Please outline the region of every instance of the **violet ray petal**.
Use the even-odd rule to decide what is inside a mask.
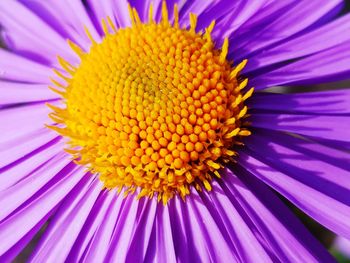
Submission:
[[[18,83],[12,82],[0,81],[0,95],[1,93],[0,101],[0,105],[4,105],[34,102],[48,101],[50,100],[57,99],[59,96],[48,88],[48,86],[44,84],[30,84]]]
[[[0,48],[0,80],[9,80],[29,83],[50,84],[49,76],[52,75],[52,71],[50,67],[43,65],[31,60],[25,58]]]
[[[127,0],[120,0],[118,1],[114,1],[113,3],[114,11],[115,9],[114,15],[116,23],[118,27],[123,28],[131,26],[131,20],[129,14],[128,8],[128,4]]]
[[[191,238],[192,234],[189,230],[188,232],[185,224],[184,215],[182,211],[181,202],[184,202],[180,198],[174,197],[175,198],[169,201],[169,214],[171,223],[172,235],[174,243],[174,247],[176,255],[178,262],[180,259],[184,262],[194,262],[198,261],[200,257],[199,258],[198,252],[194,249],[192,249],[192,245]],[[154,254],[156,253],[157,245],[156,240],[155,242],[156,234],[154,230],[154,238],[151,238],[151,242],[150,246],[154,247]],[[151,257],[154,258],[154,256]]]
[[[228,16],[235,11],[235,6],[236,8],[238,4],[239,6],[239,1],[221,0],[222,1],[218,1],[214,2],[204,10],[198,14],[197,31],[202,30],[204,31],[214,20],[218,23],[223,20],[226,16]],[[214,33],[216,29],[218,29],[219,25],[215,26],[213,31]]]
[[[97,22],[99,24],[95,26],[101,29],[101,23],[102,19],[107,19],[108,16],[114,23],[115,21],[116,23],[115,18],[114,4],[112,0],[101,1],[97,0],[87,0],[88,5],[96,20],[96,24]]]
[[[62,7],[65,12],[71,12],[70,16],[77,22],[75,23],[82,35],[86,35],[85,33],[84,26],[88,29],[92,36],[96,41],[100,41],[102,39],[101,38],[96,29],[96,28],[91,20],[91,19],[88,12],[85,7],[83,2],[80,0],[62,0]]]
[[[145,258],[147,251],[153,227],[159,226],[155,222],[156,215],[158,214],[159,207],[163,204],[159,204],[155,198],[152,199],[145,199],[143,207],[139,210],[139,214],[138,219],[135,223],[135,227],[134,238],[131,240],[126,258],[126,262],[145,262]],[[165,262],[170,262],[168,261],[162,261]],[[158,224],[160,224],[159,220]]]
[[[164,262],[176,262],[176,254],[174,246],[174,241],[172,233],[172,228],[170,218],[169,210],[169,206],[165,206],[159,203],[158,206],[156,216],[156,220],[153,227],[153,230],[156,234],[155,238],[151,239],[154,241],[154,256],[149,261],[146,257],[146,262],[158,259],[163,261]],[[152,251],[153,249],[150,249],[150,242],[148,245],[148,251]]]
[[[189,227],[188,231],[192,231],[193,240],[196,245],[201,244],[206,251],[207,256],[205,260],[209,262],[222,262],[229,258],[234,258],[234,253],[232,249],[231,244],[226,241],[222,232],[217,224],[216,219],[213,214],[211,214],[207,206],[203,202],[198,194],[193,190],[191,194],[183,205],[187,211],[189,219]],[[260,255],[259,251],[255,251],[258,256],[263,259],[264,254]]]
[[[53,122],[48,115],[52,110],[43,103],[36,103],[34,104],[28,104],[17,106],[12,107],[5,109],[0,109],[1,129],[2,138],[0,138],[0,143],[8,142],[15,138],[19,137],[34,131],[45,128],[45,124],[52,124]],[[53,103],[54,106],[58,104]],[[50,131],[47,129],[48,133]]]
[[[350,128],[350,122],[348,121],[348,117],[344,116],[311,115],[293,114],[277,114],[254,113],[250,120],[255,128],[256,127],[268,129],[273,130],[290,132],[298,134],[316,137],[344,141],[349,141],[349,136],[348,132]]]
[[[74,58],[73,53],[65,42],[64,38],[60,35],[47,24],[43,20],[17,1],[0,1],[0,14],[1,18],[0,23],[6,31],[7,36],[10,40],[11,48],[15,49],[18,53],[33,55],[40,57],[44,57],[44,59],[54,65],[56,61],[56,55],[59,53],[68,58]],[[16,13],[12,11],[16,9]]]
[[[64,199],[71,190],[80,180],[83,174],[75,169],[66,175],[62,175],[61,180],[56,182],[49,188],[29,203],[23,204],[21,209],[16,212],[5,220],[0,222],[0,237],[3,242],[0,242],[0,255],[2,255],[18,242],[22,238],[45,217]]]
[[[0,221],[7,217],[11,213],[18,207],[25,202],[46,184],[64,168],[71,160],[67,157],[65,153],[57,155],[50,160],[46,163],[45,163],[37,170],[32,174],[23,180],[9,188],[5,190],[0,192],[0,205],[1,209],[0,214]]]
[[[91,210],[89,215],[72,248],[69,255],[66,257],[70,260],[74,262],[82,262],[83,257],[85,252],[91,244],[92,240],[94,237],[98,228],[105,223],[106,215],[107,211],[113,200],[115,194],[109,194],[108,190],[102,190],[99,196]],[[89,257],[92,258],[97,258],[95,257]]]
[[[350,40],[350,34],[343,34],[350,30],[350,15],[345,15],[321,27],[285,42],[282,44],[270,49],[265,50],[256,54],[250,58],[246,68],[243,71],[247,73],[256,69],[287,60],[294,59],[313,54],[340,44]]]
[[[25,233],[23,237],[19,240],[8,250],[2,255],[0,257],[0,262],[15,262],[14,260],[23,250],[33,238],[41,229],[50,217],[55,211],[55,208],[48,213],[33,227],[26,233]]]
[[[233,56],[237,61],[245,58],[249,58],[251,53],[279,42],[289,38],[313,24],[343,2],[342,0],[321,0],[317,1],[298,1],[289,7],[281,17],[281,15],[272,20],[263,27],[260,26],[249,31],[252,32],[243,37],[241,37],[236,41],[237,45],[233,46],[231,50],[233,52]]]
[[[323,246],[314,238],[297,218],[277,197],[266,185],[242,169],[236,168],[239,179],[231,170],[225,169],[226,176],[220,183],[227,194],[237,200],[249,217],[254,223],[258,230],[277,256],[279,261],[284,262],[334,262],[334,260]]]
[[[64,262],[70,251],[78,235],[81,230],[86,219],[101,190],[101,182],[90,175],[86,174],[85,176],[90,178],[87,183],[76,192],[71,192],[71,194],[67,196],[57,211],[40,241],[37,248],[31,257],[31,262]]]
[[[208,209],[210,209],[212,215],[215,216],[215,221],[207,225],[210,228],[215,223],[221,226],[222,233],[227,232],[230,242],[226,239],[226,244],[232,242],[231,249],[235,253],[237,262],[256,262],[260,260],[264,262],[271,262],[273,259],[259,239],[259,235],[256,233],[255,226],[249,221],[244,212],[237,202],[226,194],[220,185],[213,181],[213,190],[210,192],[205,192],[201,193],[204,203]],[[216,249],[214,250],[221,251],[221,243],[215,243]],[[254,250],[254,254],[250,252]],[[223,257],[221,260],[225,260]]]
[[[44,129],[36,132],[30,133],[32,138],[14,143],[9,146],[0,149],[0,169],[22,158],[24,158],[29,154],[41,147],[55,140],[59,136],[55,132],[51,132]]]
[[[280,15],[280,14],[285,12],[285,10],[289,9],[291,6],[296,4],[298,0],[286,0],[282,1],[267,1],[266,5],[261,8],[258,13],[256,13],[243,25],[234,33],[239,35],[243,32],[245,32],[250,30],[253,28],[263,27],[268,22],[266,21],[272,19],[270,18],[275,18]]]
[[[294,84],[315,84],[321,82],[328,82],[337,80],[338,81],[342,79],[347,78],[350,71],[350,40],[348,42],[315,54],[287,65],[261,75],[252,77],[250,84],[258,90],[277,85]]]
[[[220,37],[221,38],[228,37],[231,35],[246,22],[257,13],[258,13],[261,8],[265,6],[268,0],[251,0],[247,1],[240,1],[236,6],[235,10],[231,11],[218,25],[216,29],[213,33],[213,36],[215,39]]]
[[[291,176],[292,170],[280,169],[283,163],[276,158],[280,157],[276,154],[273,163],[270,161],[247,149],[240,151],[239,163],[248,171],[274,189],[298,207],[307,214],[334,232],[346,237],[350,237],[350,223],[348,219],[350,215],[350,207],[347,205],[327,195],[322,191],[313,188],[312,181],[315,177],[310,176],[304,180],[304,183]]]
[[[22,160],[17,160],[16,165],[4,169],[0,169],[0,192],[23,180],[25,178],[29,176],[40,167],[49,160],[62,151],[63,145],[62,141],[57,140],[50,143],[44,145],[35,152]]]
[[[89,245],[86,249],[82,258],[82,262],[90,262],[89,258],[90,259],[94,258],[98,259],[102,259],[106,258],[106,256],[111,245],[112,237],[113,237],[113,233],[118,225],[119,216],[122,208],[127,201],[123,197],[124,191],[117,195],[114,191],[107,194],[112,197],[113,197],[111,202],[104,215],[103,224],[98,226],[94,235]]]
[[[350,114],[350,89],[344,89],[342,90],[337,90],[317,92],[313,92],[290,94],[257,93],[249,100],[248,105],[253,109],[294,113],[321,114],[329,115],[338,114]]]
[[[347,151],[339,150],[331,146],[324,145],[319,142],[310,140],[309,138],[299,138],[288,134],[275,131],[260,129],[254,129],[254,133],[256,136],[251,138],[252,140],[259,139],[264,139],[266,143],[272,144],[277,141],[278,143],[309,157],[311,159],[323,162],[342,169],[334,171],[331,167],[327,167],[323,172],[328,171],[328,168],[336,174],[334,176],[343,175],[342,180],[346,180],[346,172],[343,171],[350,171],[350,161]],[[312,165],[311,162],[309,165],[310,169],[315,169],[319,164]],[[343,185],[340,180],[338,184]],[[254,146],[254,142],[250,144]],[[329,175],[324,178],[331,176]]]
[[[30,0],[20,0],[24,5],[34,13],[44,19],[44,21],[48,24],[64,37],[64,39],[69,39],[73,41],[85,49],[90,46],[90,42],[87,37],[83,29],[83,25],[81,23],[77,18],[73,10],[67,8],[66,4],[62,1],[52,1]]]
[[[126,258],[129,246],[133,238],[137,238],[134,236],[135,230],[135,222],[137,222],[138,216],[138,211],[140,207],[145,200],[140,199],[138,202],[135,198],[137,194],[131,195],[130,194],[126,197],[127,201],[124,205],[123,209],[120,210],[120,214],[118,220],[110,245],[109,250],[106,257],[109,258],[110,262],[115,262],[117,261],[124,262]]]
[[[313,151],[311,147],[308,152],[304,147],[312,144],[291,136],[276,132],[257,132],[246,143],[247,147],[258,154],[260,149],[264,149],[264,160],[271,162],[281,171],[301,182],[310,185],[315,189],[336,199],[350,206],[350,182],[348,179],[350,175],[350,166],[345,165],[350,161],[345,159],[345,152],[340,160],[330,157],[327,161],[327,156],[323,156]],[[333,163],[337,164],[343,161],[345,166],[342,168],[335,165]],[[314,178],[309,183],[309,178]],[[341,154],[342,152],[337,153]]]

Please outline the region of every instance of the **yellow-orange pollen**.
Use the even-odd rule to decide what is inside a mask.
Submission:
[[[50,87],[61,95],[66,107],[60,108],[49,105],[54,111],[49,115],[57,124],[50,127],[69,139],[69,147],[67,151],[73,155],[77,163],[84,165],[93,172],[98,173],[106,188],[124,188],[126,194],[140,188],[139,197],[155,195],[165,203],[175,194],[185,197],[193,186],[200,191],[203,187],[210,191],[213,176],[221,177],[218,171],[235,156],[234,145],[239,144],[241,136],[247,136],[251,133],[244,128],[244,118],[247,111],[244,101],[252,95],[252,88],[243,95],[240,91],[247,86],[247,80],[238,81],[238,75],[244,66],[246,61],[233,68],[226,58],[228,51],[228,42],[226,38],[220,51],[215,48],[211,35],[214,22],[202,33],[196,32],[196,15],[190,14],[190,29],[184,29],[179,26],[177,6],[174,7],[174,23],[170,24],[165,3],[163,3],[161,23],[154,23],[152,9],[150,9],[150,22],[141,23],[136,11],[130,8],[132,27],[118,30],[109,18],[102,21],[105,37],[98,44],[87,31],[92,43],[89,53],[85,53],[75,43],[69,42],[72,49],[80,56],[81,62],[77,68],[60,57],[59,61],[66,73],[54,70],[68,84],[64,85],[53,79],[56,88]]]

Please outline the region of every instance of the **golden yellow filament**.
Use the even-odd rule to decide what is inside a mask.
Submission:
[[[65,108],[50,106],[53,111],[49,116],[58,124],[50,127],[69,139],[69,153],[73,155],[77,163],[85,166],[94,173],[98,173],[100,179],[108,189],[116,188],[125,189],[127,194],[140,188],[139,197],[155,195],[165,203],[176,193],[183,197],[190,193],[190,187],[211,190],[211,181],[214,176],[220,177],[219,170],[236,155],[234,145],[239,143],[241,136],[247,136],[251,133],[243,127],[242,123],[247,111],[244,101],[253,93],[252,89],[242,95],[241,91],[247,86],[247,79],[240,82],[236,79],[246,63],[245,60],[234,69],[226,59],[229,41],[225,40],[221,50],[216,49],[210,34],[214,26],[214,22],[206,29],[204,34],[196,33],[197,16],[190,14],[190,30],[180,28],[177,7],[175,6],[174,25],[170,24],[165,3],[163,3],[162,14],[162,21],[158,24],[153,21],[153,10],[151,6],[149,23],[142,23],[135,9],[130,8],[132,27],[118,30],[109,18],[101,23],[105,36],[101,43],[97,43],[86,29],[92,44],[88,54],[75,44],[69,41],[70,46],[81,58],[81,64],[76,67],[59,57],[59,61],[65,73],[54,71],[58,76],[66,81],[66,87],[54,80],[52,90],[60,94],[65,104]]]

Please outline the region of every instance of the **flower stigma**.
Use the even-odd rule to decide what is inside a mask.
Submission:
[[[197,17],[190,13],[190,27],[187,29],[180,26],[177,6],[174,7],[174,23],[169,22],[167,7],[164,0],[162,8],[162,19],[158,24],[152,19],[153,13],[151,5],[148,23],[142,23],[135,9],[129,7],[132,23],[131,27],[117,29],[111,19],[102,20],[102,27],[105,35],[101,42],[97,43],[86,30],[92,43],[89,51],[85,52],[77,45],[69,41],[70,46],[80,58],[80,65],[74,66],[59,56],[59,61],[63,69],[54,71],[66,84],[53,80],[54,86],[50,88],[61,95],[65,108],[49,105],[53,111],[50,116],[56,124],[49,127],[68,139],[66,151],[73,155],[76,163],[84,166],[90,171],[97,174],[107,189],[125,189],[125,194],[132,193],[139,187],[139,198],[147,196],[151,199],[154,195],[165,203],[177,193],[183,198],[190,193],[191,185],[199,191],[203,189],[211,191],[211,182],[214,177],[220,177],[219,171],[225,163],[234,161],[235,145],[240,144],[242,137],[250,135],[244,124],[247,111],[244,101],[252,95],[253,88],[243,94],[242,90],[247,87],[247,79],[240,80],[239,74],[246,64],[246,60],[235,67],[227,59],[229,39],[225,39],[221,48],[217,49],[211,36],[215,24],[214,20],[203,32],[196,32]]]

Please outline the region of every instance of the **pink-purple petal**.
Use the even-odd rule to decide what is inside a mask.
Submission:
[[[96,179],[90,175],[86,174],[85,176],[90,177],[84,185],[79,185],[79,189],[70,193],[65,199],[65,200],[58,209],[44,234],[39,242],[37,250],[31,255],[31,261],[36,262],[40,262],[44,261],[49,262],[64,262],[66,259],[88,215],[101,190],[101,183]]]
[[[11,52],[5,50],[0,47],[0,80],[9,80],[19,82],[30,83],[49,84],[50,82],[49,78],[52,74],[51,68],[39,63]]]
[[[290,132],[302,135],[333,140],[345,141],[349,142],[349,135],[350,123],[347,116],[339,116],[317,115],[273,113],[274,114],[266,113],[255,113],[251,119],[253,127],[256,127],[280,131]]]
[[[43,218],[46,218],[51,215],[56,206],[64,199],[74,186],[76,186],[83,174],[76,169],[68,174],[62,175],[61,179],[55,182],[38,196],[33,196],[32,200],[26,204],[22,205],[22,207],[14,212],[11,216],[0,222],[0,237],[2,241],[0,244],[0,255],[2,255],[14,246],[28,233],[41,222]]]
[[[289,94],[256,93],[249,101],[250,108],[266,111],[273,111],[293,113],[322,114],[346,114],[346,115],[350,114],[350,89],[342,89],[344,90],[339,90],[316,92]]]
[[[298,37],[294,38],[289,41],[286,41],[281,44],[253,55],[249,60],[249,62],[244,70],[246,73],[269,65],[314,54],[323,50],[333,47],[350,40],[350,34],[343,34],[350,30],[350,15],[346,15],[329,23],[324,26],[317,28],[313,31],[303,34]]]
[[[307,214],[336,233],[349,237],[350,235],[350,224],[348,219],[350,215],[349,197],[342,194],[349,191],[344,188],[340,193],[336,192],[331,194],[325,191],[326,184],[322,178],[316,173],[309,172],[300,168],[293,167],[284,160],[294,160],[293,155],[286,155],[275,154],[271,160],[272,154],[266,151],[273,151],[272,146],[264,150],[265,154],[247,149],[240,152],[239,162],[244,168],[288,199]],[[337,187],[333,185],[334,189],[341,189],[341,187]],[[322,184],[317,184],[318,181]]]
[[[0,95],[1,93],[0,101],[0,105],[18,104],[23,103],[38,102],[51,100],[56,99],[60,96],[59,95],[50,90],[47,85],[43,84],[30,84],[10,82],[4,81],[0,81]]]
[[[56,62],[56,55],[60,54],[68,58],[73,56],[73,52],[69,48],[62,36],[54,30],[39,17],[19,2],[11,0],[4,2],[5,1],[0,2],[0,6],[1,24],[4,29],[10,42],[10,47],[19,53],[31,57],[41,57],[52,65]]]
[[[220,185],[227,195],[238,202],[242,207],[242,213],[246,213],[248,217],[256,227],[256,231],[260,233],[262,238],[271,249],[278,260],[282,262],[334,262],[326,250],[308,231],[296,217],[266,185],[242,169],[235,168],[235,173],[239,174],[239,177],[227,168],[225,171],[225,177],[223,181],[220,181]]]

